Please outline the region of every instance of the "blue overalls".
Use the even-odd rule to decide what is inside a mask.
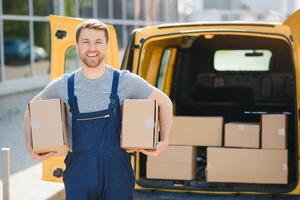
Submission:
[[[69,152],[65,160],[66,168],[63,176],[67,200],[132,200],[133,196],[135,181],[134,173],[130,161],[130,155],[120,147],[120,132],[121,122],[119,98],[117,94],[119,76],[119,72],[114,70],[112,87],[110,97],[109,109],[88,113],[80,113],[78,106],[77,99],[74,93],[74,72],[68,77],[68,94],[70,109],[72,116],[72,131],[73,151]]]

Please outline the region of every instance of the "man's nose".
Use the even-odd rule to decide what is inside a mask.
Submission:
[[[96,48],[96,44],[92,43],[90,43],[89,48],[89,50],[95,50]]]

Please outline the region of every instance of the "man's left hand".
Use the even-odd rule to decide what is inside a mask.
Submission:
[[[155,157],[162,153],[168,146],[170,144],[166,141],[160,141],[160,143],[159,141],[155,150],[139,150],[143,153],[148,156],[153,156]]]

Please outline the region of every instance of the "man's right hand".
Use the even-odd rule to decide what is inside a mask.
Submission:
[[[54,156],[56,153],[57,152],[49,152],[41,153],[37,153],[31,150],[28,150],[29,153],[33,158],[41,161],[49,158]]]

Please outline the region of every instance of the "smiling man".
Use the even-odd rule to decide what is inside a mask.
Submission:
[[[135,182],[133,170],[131,166],[129,154],[120,147],[120,128],[121,124],[120,107],[124,99],[155,99],[158,103],[160,109],[159,118],[161,138],[156,150],[152,151],[142,150],[143,154],[157,156],[167,148],[169,141],[169,135],[172,123],[172,103],[168,97],[158,89],[153,87],[142,78],[128,71],[122,70],[115,70],[104,62],[104,58],[108,47],[109,36],[107,26],[98,20],[87,20],[78,25],[76,32],[76,47],[82,63],[81,67],[73,73],[64,75],[48,84],[44,90],[30,101],[35,101],[43,99],[61,98],[68,106],[68,127],[70,147],[70,151],[65,159],[66,169],[63,176],[66,192],[66,199],[69,200],[112,200],[121,199],[128,200],[133,199],[133,194]],[[54,156],[55,152],[50,152],[46,154],[40,155],[32,151],[31,136],[28,113],[26,110],[24,120],[24,129],[28,152],[35,158],[41,160]]]

